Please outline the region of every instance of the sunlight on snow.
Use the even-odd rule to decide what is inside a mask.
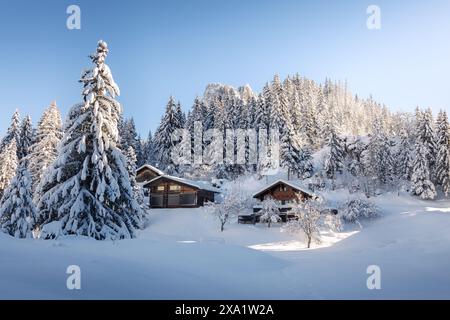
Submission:
[[[428,212],[432,211],[441,212],[450,212],[450,208],[441,208],[427,207],[425,210]]]
[[[260,244],[249,246],[249,248],[257,250],[266,251],[298,251],[318,249],[323,248],[330,247],[343,240],[359,232],[360,231],[354,231],[350,232],[342,233],[337,233],[329,232],[321,234],[321,243],[319,244],[313,242],[311,245],[311,248],[308,249],[305,241],[293,240],[268,243]]]

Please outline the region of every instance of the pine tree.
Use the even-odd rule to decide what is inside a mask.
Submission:
[[[255,113],[254,119],[254,123],[255,129],[267,129],[269,128],[270,120],[269,116],[270,110],[269,105],[266,101],[265,98],[265,94],[267,97],[269,90],[268,84],[267,83],[263,90],[264,94],[260,94],[258,97],[254,113]]]
[[[5,190],[9,185],[15,174],[18,164],[17,151],[16,142],[13,138],[13,140],[9,142],[0,154],[0,198],[2,197]]]
[[[407,131],[403,129],[400,134],[400,140],[398,149],[396,157],[396,173],[401,180],[406,181],[410,181],[412,169],[412,160],[413,162],[412,156],[410,138],[408,135]]]
[[[298,174],[300,170],[299,165],[299,147],[297,142],[295,133],[289,121],[287,121],[281,126],[280,149],[280,153],[281,167],[282,167],[288,170],[288,180],[290,177],[291,172]]]
[[[436,192],[435,187],[431,179],[431,175],[429,169],[429,161],[428,163],[429,155],[429,150],[428,146],[418,139],[416,146],[416,155],[413,166],[413,170],[411,179],[412,185],[412,194],[420,197],[420,198],[425,200],[430,199],[434,199],[436,196]]]
[[[57,156],[57,148],[63,134],[62,131],[62,122],[60,113],[57,107],[56,102],[52,102],[50,106],[46,110],[38,123],[34,142],[30,148],[28,158],[29,162],[28,167],[32,180],[32,189],[37,191],[37,187],[45,172],[55,160]],[[37,204],[40,194],[40,192],[35,192],[35,199]]]
[[[278,75],[275,75],[274,79],[271,86],[269,88],[269,92],[265,93],[265,100],[268,104],[270,109],[270,121],[269,126],[271,129],[280,130],[283,125],[285,120],[284,116],[286,113],[286,102],[285,97],[283,93],[281,84]],[[266,97],[267,94],[270,97]]]
[[[174,149],[175,145],[173,141],[173,135],[175,131],[180,128],[178,120],[176,114],[176,107],[174,98],[171,96],[166,106],[165,114],[155,134],[154,140],[156,164],[160,169],[168,173],[177,173],[178,167],[174,162],[172,158],[172,150]]]
[[[438,116],[437,121],[437,147],[438,149],[436,167],[437,179],[437,183],[440,184],[446,196],[450,195],[450,127],[448,117],[446,111],[441,111]]]
[[[363,156],[364,170],[367,176],[376,181],[377,185],[384,185],[393,182],[394,166],[394,160],[392,156],[390,142],[384,133],[384,128],[380,119],[376,119],[374,123],[372,133],[370,139]]]
[[[179,129],[185,128],[186,120],[186,116],[184,112],[182,110],[181,104],[179,101],[176,106],[176,112],[177,124]]]
[[[31,177],[27,169],[27,162],[24,158],[20,163],[15,176],[6,190],[0,202],[0,227],[2,231],[12,236],[19,238],[31,238],[36,219],[36,209],[32,199],[32,192]]]
[[[133,148],[136,155],[136,161],[142,158],[142,153],[141,142],[136,129],[135,123],[133,118],[127,120],[123,120],[122,128],[119,132],[120,136],[121,148],[123,153],[126,154],[129,147]]]
[[[25,157],[29,154],[31,145],[34,141],[34,131],[31,119],[28,115],[27,117],[23,119],[21,127],[20,141],[20,145],[18,147],[18,156],[19,160],[20,160]]]
[[[329,139],[328,145],[329,151],[325,159],[324,168],[324,172],[326,176],[330,179],[335,180],[337,173],[342,173],[344,165],[344,160],[345,156],[344,151],[341,140],[337,134],[333,131]]]
[[[153,138],[152,131],[150,130],[146,141],[144,150],[145,158],[145,163],[152,165],[155,165],[156,162],[155,155],[154,139]]]
[[[3,150],[11,141],[15,140],[15,141],[17,149],[18,151],[21,144],[20,139],[21,141],[21,132],[20,115],[18,110],[16,110],[13,115],[12,117],[11,124],[9,127],[5,136],[2,140],[0,144],[0,150]]]
[[[427,109],[426,111],[417,114],[421,116],[417,120],[417,131],[416,135],[420,142],[426,147],[427,151],[427,160],[429,167],[430,177],[433,182],[436,177],[435,168],[437,153],[436,135],[435,134],[433,117],[431,109]]]
[[[304,146],[298,150],[298,154],[296,158],[298,159],[297,169],[298,171],[298,177],[301,179],[306,179],[312,177],[314,169],[313,164],[313,158],[310,150],[308,147]]]
[[[82,235],[99,239],[118,239],[135,237],[135,229],[141,226],[143,213],[135,199],[126,167],[126,159],[119,147],[118,121],[122,108],[115,98],[120,92],[105,61],[108,51],[107,43],[99,41],[96,53],[90,56],[94,65],[92,69],[85,71],[80,81],[85,86],[82,93],[84,102],[76,105],[71,109],[65,125],[64,136],[58,152],[58,158],[43,179],[42,196],[38,205],[38,224],[43,225],[53,221],[60,221],[62,234],[71,234]]]
[[[142,188],[138,185],[136,181],[136,177],[137,167],[136,168],[137,158],[133,147],[129,146],[127,152],[126,150],[125,156],[127,160],[127,169],[130,179],[130,183],[133,190],[134,196],[135,199],[142,209],[145,209],[145,203],[144,194]]]

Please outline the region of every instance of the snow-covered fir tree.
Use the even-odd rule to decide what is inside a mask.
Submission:
[[[17,150],[16,141],[13,139],[4,147],[0,153],[0,198],[2,197],[5,190],[8,186],[15,175],[18,164]]]
[[[1,141],[0,146],[0,150],[3,150],[10,142],[14,140],[16,144],[17,150],[18,151],[19,151],[19,147],[21,143],[20,141],[21,137],[21,125],[20,114],[18,110],[16,110],[13,115],[11,121],[11,123],[8,129],[6,134]]]
[[[416,143],[416,153],[413,165],[413,169],[411,178],[411,182],[412,194],[418,196],[422,199],[427,200],[433,199],[437,196],[434,184],[431,180],[431,176],[429,166],[429,146],[423,143],[418,136],[418,140]]]
[[[450,127],[448,117],[446,111],[441,111],[438,116],[436,125],[437,129],[437,147],[438,149],[436,165],[436,174],[437,182],[442,188],[446,196],[450,195]]]
[[[33,127],[31,118],[28,116],[23,119],[21,126],[19,144],[18,149],[18,156],[19,160],[20,160],[28,155],[30,151],[30,148],[34,141],[34,135],[35,133]]]
[[[126,159],[119,147],[118,121],[122,111],[121,106],[115,98],[120,92],[109,68],[105,63],[108,52],[107,44],[103,41],[99,41],[96,53],[90,56],[94,67],[84,72],[80,81],[84,86],[82,94],[84,102],[76,105],[70,111],[64,129],[64,136],[58,151],[58,157],[43,179],[42,188],[43,193],[38,204],[38,224],[42,225],[54,221],[59,221],[61,225],[61,233],[82,235],[99,239],[114,239],[131,238],[135,236],[135,229],[142,226],[143,212],[134,197],[128,172]]]
[[[291,172],[298,175],[300,171],[299,164],[299,149],[298,142],[296,139],[296,135],[292,126],[290,122],[286,121],[282,126],[280,132],[280,163],[283,168],[287,169],[288,173],[288,179],[290,179]]]
[[[203,156],[205,152],[205,145],[203,141],[203,136],[205,132],[206,119],[207,115],[207,108],[204,102],[198,97],[196,97],[192,106],[192,110],[189,114],[185,124],[186,129],[189,131],[191,144],[191,151],[190,151],[193,156],[192,161],[192,171],[197,171],[205,169],[206,165]]]
[[[298,162],[297,163],[297,170],[298,178],[302,179],[306,179],[312,177],[314,171],[313,160],[313,159],[310,148],[309,148],[305,146],[299,149],[296,157]]]
[[[344,166],[344,160],[345,156],[344,151],[343,144],[341,139],[333,130],[329,138],[328,146],[329,150],[326,156],[323,169],[325,174],[328,179],[335,180],[338,173],[342,173]]]
[[[178,165],[176,165],[172,156],[172,151],[175,145],[173,139],[173,135],[175,131],[182,128],[179,123],[179,119],[176,112],[176,106],[174,98],[171,96],[166,106],[165,114],[162,119],[160,124],[157,129],[154,136],[154,141],[156,165],[162,170],[168,173],[172,174],[178,172]]]
[[[374,123],[370,139],[363,156],[364,170],[367,176],[379,186],[385,185],[393,181],[394,171],[394,159],[391,152],[390,142],[384,133],[384,128],[380,119],[377,119]]]
[[[186,116],[182,109],[181,104],[178,100],[176,107],[176,115],[179,128],[184,128],[186,123]]]
[[[153,135],[151,129],[148,134],[147,140],[145,142],[144,152],[145,158],[145,162],[146,164],[155,165],[156,161],[155,155],[156,151],[155,149]]]
[[[437,144],[435,132],[434,125],[433,117],[431,109],[428,109],[424,111],[417,111],[417,120],[416,137],[425,147],[427,151],[427,160],[429,167],[430,177],[432,181],[435,181],[436,175],[435,168],[437,153]]]
[[[363,167],[363,158],[364,152],[366,148],[366,144],[358,137],[347,137],[344,143],[345,147],[346,163],[346,169],[353,177],[357,178],[362,176],[364,168]]]
[[[18,166],[16,174],[8,187],[5,191],[0,201],[0,227],[2,231],[12,236],[19,238],[29,238],[34,237],[32,233],[36,222],[36,209],[32,197],[32,184],[31,177],[27,169],[27,163],[26,159],[23,159]]]
[[[56,102],[52,102],[50,106],[46,109],[38,123],[34,141],[30,148],[28,158],[29,163],[28,166],[32,179],[32,186],[33,190],[37,190],[37,187],[45,172],[55,160],[57,156],[57,148],[63,134],[62,131],[62,122],[60,112],[57,107]],[[34,197],[37,204],[40,192],[36,191]]]
[[[400,140],[396,156],[396,173],[400,180],[405,181],[410,181],[412,169],[412,164],[413,158],[412,154],[410,138],[407,132],[404,128],[400,134]]]
[[[120,130],[119,129],[120,139],[120,145],[123,153],[126,154],[130,146],[133,148],[136,155],[136,166],[138,163],[143,164],[144,161],[143,158],[144,157],[140,138],[137,132],[134,119],[132,118],[126,120],[122,120],[122,124],[119,126]]]
[[[127,160],[127,169],[130,179],[130,183],[134,193],[134,197],[143,210],[145,210],[146,209],[145,204],[144,193],[142,188],[136,181],[136,177],[137,165],[136,167],[137,159],[136,154],[133,147],[129,146],[125,153],[125,156]]]

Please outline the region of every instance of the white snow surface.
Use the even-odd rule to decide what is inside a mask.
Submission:
[[[380,218],[364,223],[363,228],[346,225],[344,232],[322,234],[322,243],[306,250],[304,240],[280,231],[280,224],[274,224],[269,230],[265,224],[251,225],[240,225],[234,222],[226,226],[223,234],[219,230],[219,223],[201,209],[163,209],[150,211],[151,223],[147,229],[140,232],[137,239],[118,241],[100,241],[79,237],[68,237],[52,240],[15,239],[5,234],[0,235],[0,299],[423,299],[450,299],[450,200],[424,201],[405,195],[387,194],[374,200],[383,212]],[[368,290],[366,284],[368,276],[366,270],[369,265],[378,265],[381,269],[381,290]],[[81,269],[81,290],[68,290],[66,268],[71,265],[78,265]],[[328,198],[343,201],[349,196],[344,192],[327,193]]]

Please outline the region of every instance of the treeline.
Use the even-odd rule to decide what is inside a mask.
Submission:
[[[252,129],[257,132],[256,154],[260,155],[259,148],[270,150],[274,147],[278,148],[279,166],[288,172],[289,177],[307,179],[312,188],[326,188],[347,187],[352,191],[364,190],[369,196],[397,186],[425,198],[434,198],[438,189],[448,194],[450,190],[449,140],[448,115],[442,110],[435,120],[430,109],[422,111],[417,108],[416,113],[400,112],[393,113],[386,106],[376,102],[372,98],[362,99],[351,94],[345,83],[337,83],[327,79],[323,85],[297,75],[288,77],[282,81],[276,74],[273,80],[265,85],[261,93],[255,94],[248,85],[237,89],[225,85],[213,84],[208,86],[203,97],[197,97],[185,117],[178,102],[171,96],[157,131],[141,144],[142,155],[140,163],[148,162],[168,172],[189,177],[213,177],[233,179],[241,175],[250,174],[265,175],[272,162],[265,157],[258,157],[256,163],[243,163],[220,161],[212,164],[196,162],[194,158],[197,147],[193,141],[202,141],[203,156],[207,156],[207,150],[218,141],[204,139],[208,130],[213,129],[224,134],[219,141],[221,148],[228,130]],[[174,142],[172,136],[180,127],[188,130],[191,141],[191,157],[186,165],[176,164],[170,152],[179,148],[182,142]],[[224,159],[237,159],[239,151],[237,147],[231,148],[223,146]],[[277,131],[280,137],[276,146],[271,146],[269,131]],[[246,139],[245,154],[250,154],[255,146]],[[320,152],[321,160],[313,166],[313,155]],[[194,124],[201,123],[201,132]],[[267,133],[261,141],[261,132]]]

